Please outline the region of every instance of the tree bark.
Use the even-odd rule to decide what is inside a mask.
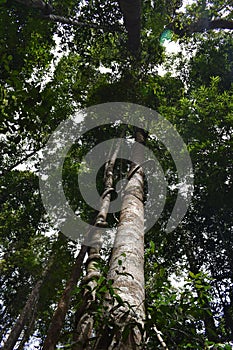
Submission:
[[[93,328],[93,319],[89,312],[92,304],[95,302],[95,292],[92,292],[97,285],[97,281],[92,279],[100,277],[100,273],[95,263],[100,260],[100,251],[102,244],[102,238],[98,227],[107,227],[107,218],[113,187],[113,173],[115,164],[121,145],[121,138],[124,137],[125,132],[125,128],[124,128],[120,139],[115,147],[115,150],[112,155],[112,149],[109,153],[109,161],[105,164],[104,181],[104,191],[102,195],[102,200],[100,209],[95,221],[96,231],[94,232],[93,243],[94,247],[91,247],[88,252],[89,255],[87,263],[87,274],[83,281],[90,287],[84,292],[82,304],[76,313],[76,324],[74,334],[74,342],[72,350],[81,350],[87,348]]]
[[[24,350],[25,348],[25,344],[28,340],[33,332],[34,326],[36,321],[37,313],[37,307],[35,307],[31,310],[30,321],[28,325],[27,325],[22,338],[18,347],[17,350]]]
[[[117,233],[111,258],[108,279],[114,280],[113,287],[116,293],[122,299],[122,306],[116,308],[116,302],[114,306],[109,305],[109,313],[115,321],[115,327],[112,331],[109,327],[105,332],[98,340],[94,349],[99,350],[117,348],[115,349],[126,350],[140,349],[142,340],[142,332],[144,324],[145,315],[144,302],[145,297],[144,284],[144,209],[143,200],[144,192],[143,187],[144,177],[142,168],[138,167],[137,171],[133,172],[132,169],[143,163],[144,158],[143,149],[139,143],[143,144],[145,141],[145,135],[143,130],[137,129],[135,139],[136,143],[133,152],[133,157],[134,161],[131,166],[130,173],[132,173],[125,190]],[[124,338],[121,334],[125,334]]]

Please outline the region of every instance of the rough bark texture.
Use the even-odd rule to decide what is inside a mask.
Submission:
[[[93,242],[95,246],[88,249],[88,258],[86,262],[86,270],[87,274],[83,281],[88,287],[80,297],[83,300],[80,307],[76,312],[75,319],[75,327],[73,335],[73,342],[72,350],[79,350],[86,349],[93,329],[93,319],[89,312],[91,307],[92,303],[95,299],[95,292],[93,291],[96,286],[96,279],[101,276],[98,270],[97,264],[101,257],[100,254],[100,249],[102,244],[101,235],[97,228],[94,233]],[[98,215],[96,220],[95,225],[96,226],[98,222]],[[101,224],[105,223],[101,220]]]
[[[125,190],[117,233],[110,263],[108,278],[114,280],[113,287],[118,295],[123,300],[123,305],[116,308],[115,304],[110,310],[110,314],[115,320],[115,331],[110,338],[111,331],[107,330],[99,339],[95,348],[96,350],[107,349],[117,349],[124,350],[141,349],[142,335],[141,331],[143,328],[145,316],[144,301],[145,297],[144,284],[144,225],[143,186],[143,171],[140,166],[129,180]],[[143,149],[138,143],[144,143],[145,136],[142,130],[137,130],[135,139],[137,142],[134,147],[133,156],[134,162],[131,168],[136,166],[142,163],[144,159]],[[128,334],[124,338],[122,334]]]

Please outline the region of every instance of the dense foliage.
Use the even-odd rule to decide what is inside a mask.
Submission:
[[[187,145],[194,166],[195,188],[191,205],[182,223],[171,234],[164,231],[177,194],[177,180],[175,164],[164,146],[149,135],[146,146],[152,149],[163,168],[169,186],[165,209],[156,224],[145,236],[146,315],[146,335],[142,349],[164,349],[166,345],[170,349],[230,349],[233,342],[233,294],[232,177],[233,89],[233,42],[231,30],[193,30],[191,25],[202,19],[214,20],[223,18],[231,22],[233,11],[232,1],[197,1],[181,11],[181,1],[143,1],[141,27],[141,55],[135,58],[127,49],[127,34],[122,23],[122,15],[117,1],[51,1],[52,14],[84,23],[86,25],[66,24],[53,20],[39,8],[26,5],[27,1],[0,0],[0,88],[1,148],[0,281],[0,335],[3,343],[40,280],[39,292],[31,305],[33,312],[26,318],[15,349],[40,348],[46,336],[51,318],[69,277],[80,246],[51,228],[40,198],[38,176],[41,150],[56,127],[77,109],[104,102],[129,101],[155,109],[175,126]],[[83,136],[81,143],[73,146],[64,164],[64,190],[74,210],[79,210],[86,221],[93,222],[96,213],[82,200],[78,187],[77,176],[83,155],[96,144],[121,134],[122,128],[118,126],[105,126]],[[71,349],[75,313],[78,309],[83,286],[79,282],[72,294],[71,304],[60,336],[58,348]],[[99,302],[92,311],[96,327],[105,321],[101,313],[106,290],[117,299],[106,277],[109,252],[104,250],[100,269],[103,274],[96,287]],[[163,45],[166,36],[177,42],[177,52],[169,55]],[[118,162],[114,171],[116,183],[127,169],[127,164]],[[109,223],[114,230],[118,221],[113,215],[109,215]],[[97,184],[101,193],[103,171],[99,171]],[[160,76],[161,65],[166,68],[166,74]],[[178,31],[188,26],[190,31],[183,30],[181,39]],[[180,28],[171,35],[168,28]],[[128,127],[126,134],[130,139],[132,130]],[[86,273],[84,264],[81,275]]]

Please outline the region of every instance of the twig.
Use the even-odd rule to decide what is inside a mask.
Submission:
[[[161,335],[162,333],[158,330],[156,326],[155,327],[155,324],[153,328],[156,333],[156,335],[158,339],[164,350],[169,350]]]

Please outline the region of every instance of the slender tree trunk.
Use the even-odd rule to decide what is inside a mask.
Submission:
[[[67,312],[69,307],[73,289],[76,285],[81,275],[81,269],[83,261],[87,251],[87,246],[83,245],[81,248],[74,265],[72,271],[70,278],[67,283],[66,287],[59,302],[56,310],[55,311],[49,327],[47,335],[42,349],[45,350],[54,350],[57,342],[59,338],[60,334],[65,318]]]
[[[231,302],[230,305],[224,305],[223,309],[224,311],[224,316],[225,324],[228,334],[229,332],[229,337],[232,342],[233,340],[233,307]]]
[[[86,264],[86,275],[82,282],[86,287],[84,291],[80,296],[82,302],[75,315],[75,323],[73,337],[73,343],[72,350],[81,350],[86,349],[90,339],[93,328],[93,318],[90,312],[91,305],[95,302],[95,288],[97,284],[97,280],[100,276],[98,264],[101,258],[100,254],[100,250],[102,243],[100,230],[99,232],[98,227],[98,223],[101,225],[106,221],[103,215],[100,222],[98,215],[95,223],[96,229],[93,233],[92,239],[95,241],[95,247],[88,248],[88,258]]]
[[[207,297],[204,297],[204,305],[201,306],[204,307],[206,311],[203,316],[203,318],[205,329],[206,335],[209,341],[218,342],[219,340],[217,335],[218,333],[215,324],[213,316],[211,311],[211,307],[209,301]],[[189,248],[186,248],[186,254],[189,262],[191,273],[192,271],[195,275],[200,272],[198,268],[192,251],[189,246]],[[200,290],[197,288],[196,290],[199,297],[200,297]]]
[[[37,315],[37,307],[31,310],[30,321],[25,330],[23,336],[17,349],[18,350],[24,350],[25,348],[25,344],[28,340],[33,332],[34,327]]]
[[[31,292],[23,309],[15,324],[12,328],[10,333],[2,349],[3,350],[13,350],[17,342],[20,335],[28,323],[30,318],[31,318],[32,310],[33,310],[34,314],[36,311],[39,297],[40,289],[53,263],[53,257],[50,262],[44,271],[40,280],[38,280]],[[30,328],[33,328],[33,326],[30,321]],[[35,319],[32,320],[35,321]]]
[[[143,185],[143,170],[139,165],[143,163],[144,158],[143,149],[139,143],[143,144],[145,141],[145,135],[143,130],[137,129],[135,138],[136,142],[133,153],[134,162],[131,167],[129,174],[131,174],[125,190],[117,233],[110,263],[108,278],[114,281],[113,286],[117,295],[121,298],[122,302],[118,307],[115,302],[114,306],[109,305],[109,314],[114,325],[107,326],[105,330],[98,340],[94,349],[99,350],[115,349],[126,350],[140,349],[142,341],[142,334],[145,316],[144,301],[145,297],[144,286],[144,213],[143,198],[144,194]],[[134,172],[135,166],[138,169]]]

